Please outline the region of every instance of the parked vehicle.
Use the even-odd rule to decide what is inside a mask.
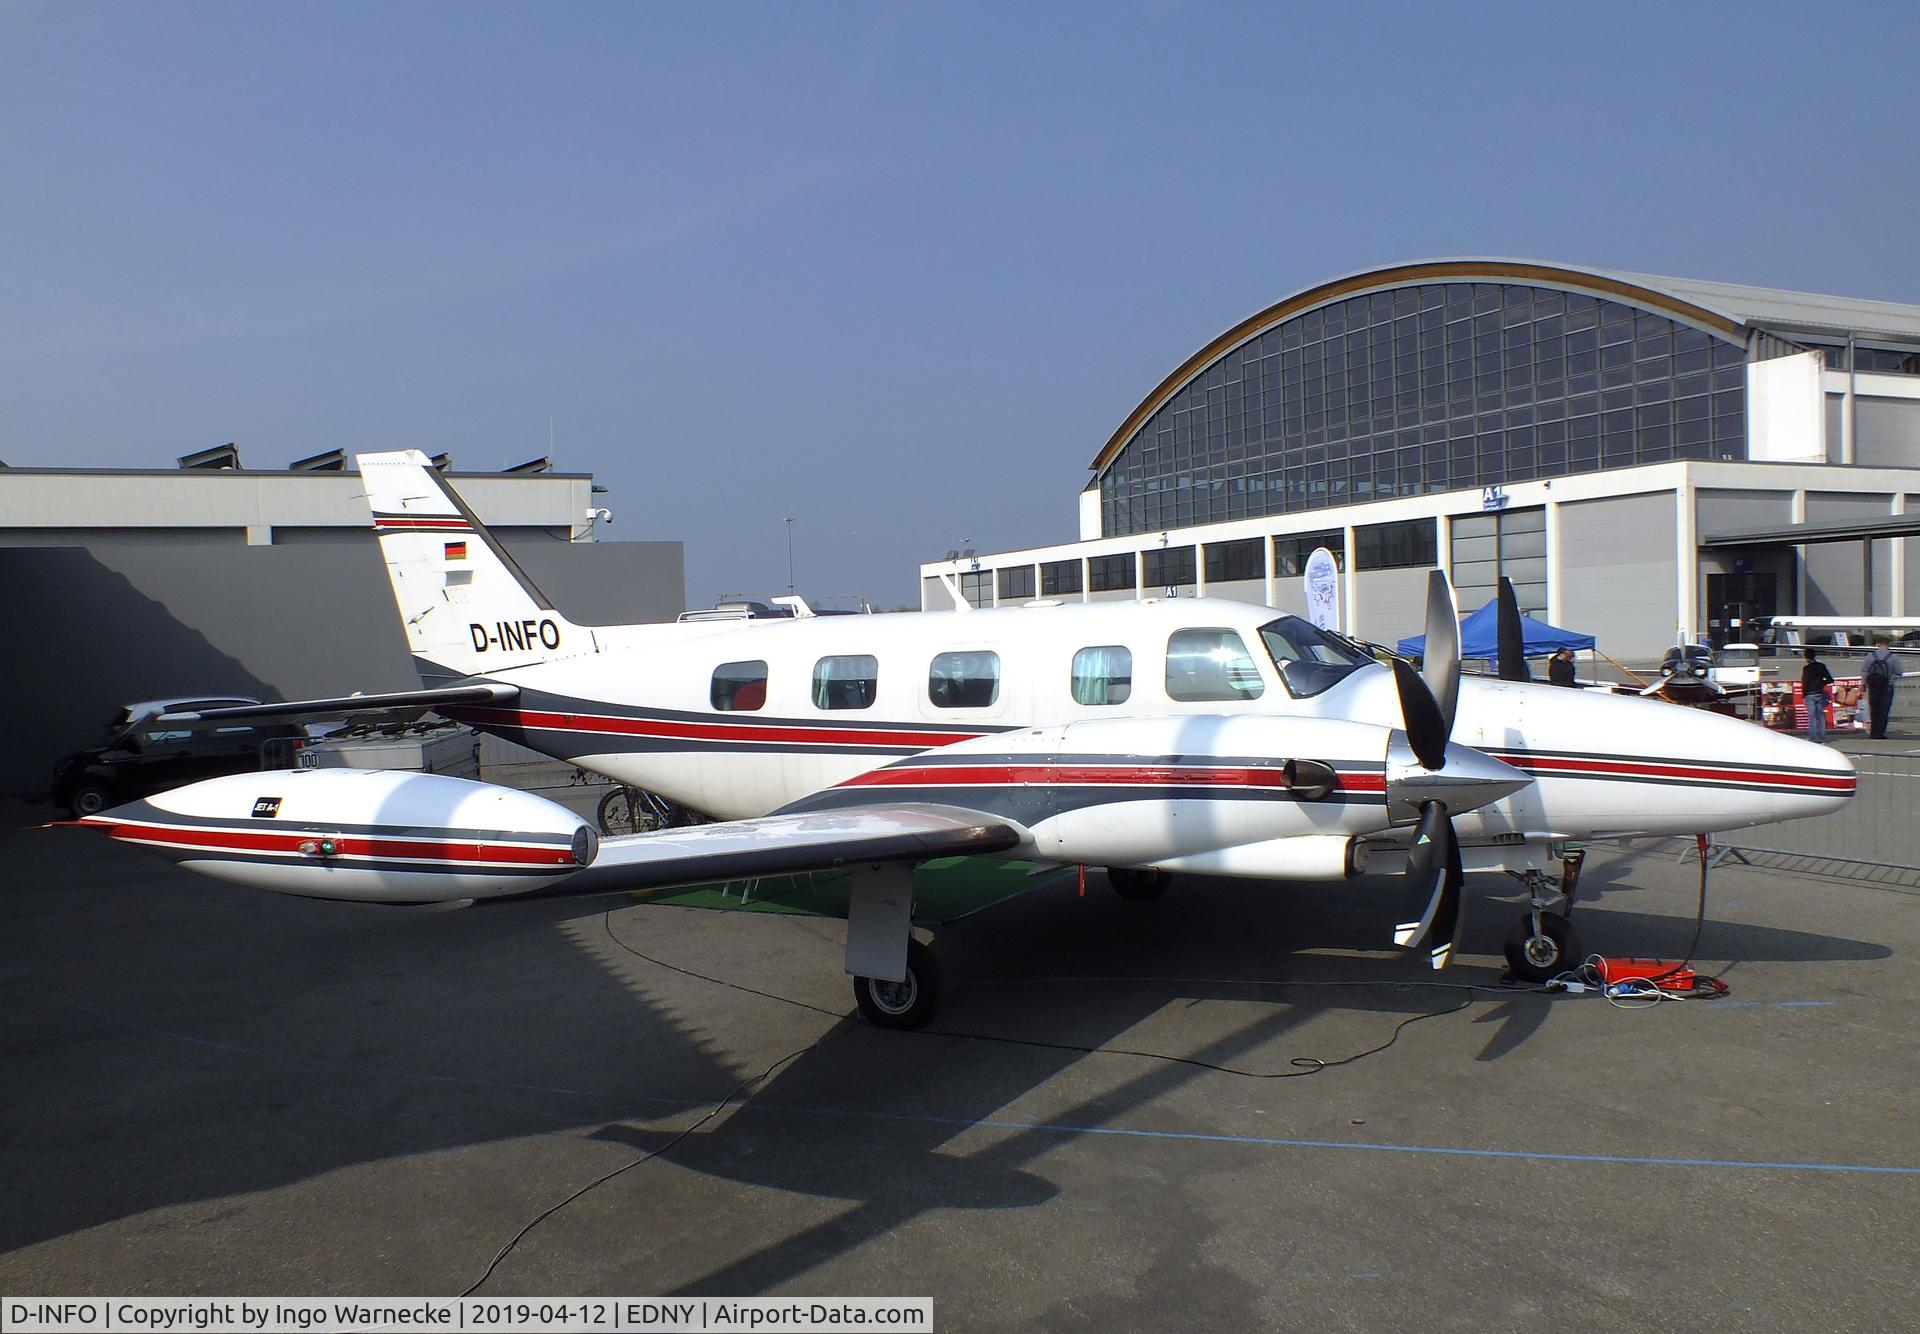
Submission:
[[[126,801],[209,777],[257,769],[291,767],[309,732],[303,725],[277,722],[153,723],[153,719],[166,712],[255,704],[261,701],[244,697],[200,697],[144,701],[125,706],[107,728],[101,745],[65,756],[57,765],[50,793],[53,800],[81,818]]]

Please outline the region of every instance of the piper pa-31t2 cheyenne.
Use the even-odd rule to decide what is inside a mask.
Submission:
[[[1294,881],[1340,881],[1366,869],[1407,871],[1420,914],[1393,934],[1444,965],[1460,932],[1462,872],[1506,869],[1533,890],[1507,948],[1516,969],[1544,978],[1577,961],[1551,865],[1569,841],[1716,831],[1836,810],[1854,791],[1855,775],[1843,755],[1744,722],[1652,701],[1460,675],[1456,613],[1444,575],[1431,577],[1424,668],[1382,664],[1297,618],[1254,605],[1207,599],[1020,607],[947,613],[592,627],[572,623],[543,597],[419,451],[360,457],[375,528],[423,689],[388,695],[199,711],[198,718],[421,706],[715,816],[717,823],[604,839],[568,810],[525,793],[443,776],[338,770],[240,774],[192,784],[87,819],[209,876],[291,894],[388,903],[595,893],[842,866],[854,870],[845,955],[862,1013],[880,1025],[915,1026],[930,1015],[939,985],[931,951],[911,934],[911,868],[927,858],[972,854],[1105,866],[1120,893],[1149,897],[1176,871]]]

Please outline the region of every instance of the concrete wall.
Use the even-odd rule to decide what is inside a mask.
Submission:
[[[358,542],[249,547],[230,542],[169,545],[137,540],[73,547],[0,549],[0,586],[8,590],[16,648],[0,666],[0,697],[6,701],[4,744],[0,744],[0,791],[37,796],[60,754],[94,744],[104,723],[124,704],[139,699],[198,694],[237,694],[269,699],[417,687],[376,544],[363,532]],[[671,542],[570,543],[511,537],[505,543],[530,577],[568,616],[589,624],[671,620],[684,606],[682,546]]]
[[[1865,597],[1862,544],[1851,542],[1812,544],[1806,547],[1806,601],[1800,612],[1809,615],[1891,615],[1891,544],[1884,540],[1874,543],[1873,607],[1862,605]],[[1891,498],[1884,495],[1808,492],[1805,517],[1812,523],[1877,518],[1890,513]]]
[[[1774,525],[1783,525],[1792,521],[1792,492],[1732,490],[1702,488],[1696,492],[1697,531],[1702,537]]]
[[[1430,567],[1414,567],[1401,569],[1359,572],[1355,577],[1354,607],[1343,609],[1343,619],[1361,637],[1391,645],[1403,637],[1424,633],[1425,610]]]
[[[1920,400],[1860,397],[1855,400],[1855,462],[1862,465],[1913,467],[1920,466]]]
[[[1679,611],[1676,506],[1671,492],[1562,504],[1558,513],[1561,553],[1559,604],[1553,610],[1554,624],[1596,636],[1599,649],[1616,658],[1656,659],[1673,640]]]
[[[1266,604],[1266,581],[1262,579],[1210,582],[1207,587],[1207,596],[1261,605]]]

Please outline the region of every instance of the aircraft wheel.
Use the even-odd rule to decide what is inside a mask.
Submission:
[[[902,1030],[918,1028],[931,1018],[937,1005],[941,988],[939,971],[932,950],[917,940],[909,939],[905,978],[898,983],[876,978],[858,977],[853,980],[857,1005],[863,1017],[877,1027]]]
[[[74,817],[83,818],[98,814],[113,804],[112,794],[103,786],[96,784],[85,784],[74,791],[69,800],[69,808]]]
[[[1542,983],[1573,967],[1583,958],[1574,929],[1566,917],[1557,914],[1541,913],[1541,935],[1534,935],[1530,915],[1523,915],[1516,921],[1505,942],[1505,956],[1511,972],[1518,978]]]
[[[1109,867],[1106,873],[1112,888],[1121,898],[1133,901],[1146,901],[1156,899],[1164,894],[1171,884],[1173,874],[1165,870]]]

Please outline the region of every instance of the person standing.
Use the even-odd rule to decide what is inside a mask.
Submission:
[[[1574,654],[1571,649],[1563,647],[1556,651],[1549,661],[1548,672],[1549,682],[1554,686],[1576,687]]]
[[[1903,668],[1891,649],[1889,637],[1875,636],[1875,648],[1865,663],[1863,674],[1867,695],[1871,738],[1882,739],[1887,735],[1896,679],[1904,674]]]
[[[1834,678],[1825,665],[1819,661],[1812,646],[1804,648],[1804,664],[1802,672],[1802,691],[1807,717],[1808,741],[1823,743],[1826,738],[1827,708]]]

